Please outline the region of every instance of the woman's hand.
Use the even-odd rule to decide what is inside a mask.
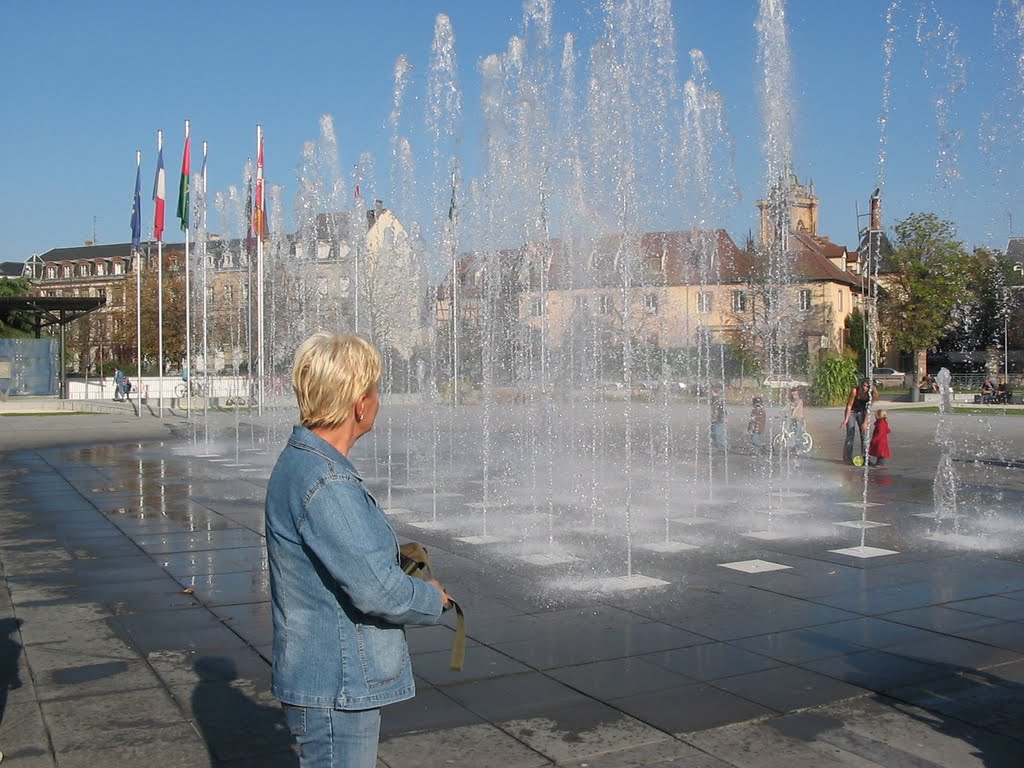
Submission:
[[[449,600],[448,596],[446,592],[437,580],[431,580],[427,582],[434,587],[440,592],[442,599],[443,608],[447,608],[449,604]]]

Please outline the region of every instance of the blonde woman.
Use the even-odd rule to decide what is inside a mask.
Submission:
[[[372,429],[380,406],[378,395],[381,361],[378,351],[362,337],[319,332],[302,343],[295,354],[292,379],[301,417],[276,463],[267,488],[265,514],[274,630],[272,691],[284,706],[286,720],[299,746],[301,768],[375,768],[380,726],[380,707],[413,697],[415,690],[403,625],[436,623],[449,599],[439,584],[407,576],[399,566],[397,537],[348,457],[355,442]]]

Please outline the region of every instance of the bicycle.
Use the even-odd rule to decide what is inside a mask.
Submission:
[[[183,400],[190,391],[193,398],[201,397],[205,397],[207,392],[207,384],[205,380],[195,380],[191,379],[187,382],[182,382],[176,385],[174,391],[174,395],[178,400]]]
[[[790,419],[786,418],[782,420],[781,431],[773,437],[773,444],[779,450],[787,448],[797,453],[809,453],[813,447],[813,440],[810,434],[803,428],[798,442],[797,435],[792,429],[792,423]]]

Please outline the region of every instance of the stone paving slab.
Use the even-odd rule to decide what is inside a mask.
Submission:
[[[858,513],[837,503],[805,505],[807,514],[777,517],[783,536],[755,541],[742,535],[757,518],[740,514],[754,500],[739,487],[686,533],[701,549],[637,552],[634,568],[667,584],[652,589],[620,592],[552,588],[582,576],[580,561],[534,565],[486,561],[483,546],[459,540],[464,531],[418,529],[394,517],[399,534],[427,542],[437,570],[471,617],[466,669],[458,674],[447,669],[451,625],[409,629],[419,694],[385,710],[379,765],[514,766],[766,768],[808,766],[1019,766],[1024,732],[1024,563],[1020,545],[966,550],[922,538],[931,523],[912,517],[927,501],[927,456],[868,490],[875,505],[864,511],[891,526],[863,534],[902,551],[887,558],[859,560],[827,551],[856,543],[862,532],[832,526]],[[18,766],[294,766],[297,762],[278,706],[269,693],[270,628],[260,506],[270,453],[255,461],[251,481],[233,476],[220,495],[215,479],[227,471],[183,450],[167,426],[117,442],[122,424],[82,429],[88,447],[63,438],[13,447],[9,433],[0,442],[0,540],[0,749]],[[861,493],[863,475],[837,476],[824,454],[805,463],[808,484],[835,501]],[[469,482],[443,500],[455,520],[479,520],[479,487]],[[589,512],[565,508],[582,543],[617,557],[617,543],[604,531],[587,531]],[[1010,506],[1019,502],[1021,482],[1014,474],[987,477]],[[786,570],[741,573],[718,566],[745,559],[781,564]],[[406,492],[392,488],[396,508],[425,503],[415,484]],[[901,440],[914,440],[913,428],[909,416],[901,417]],[[738,471],[757,473],[749,458],[734,458]],[[53,416],[67,424],[95,417]],[[919,422],[919,438],[934,428],[927,420]],[[382,476],[369,483],[384,499]],[[803,496],[779,500],[795,510]],[[543,513],[525,527],[546,525]]]

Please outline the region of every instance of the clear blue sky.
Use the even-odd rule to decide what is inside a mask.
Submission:
[[[388,168],[394,61],[404,53],[415,68],[409,96],[422,103],[436,14],[447,13],[454,27],[463,103],[464,162],[468,175],[479,165],[479,58],[506,50],[509,37],[521,31],[522,4],[516,0],[382,0],[368,3],[337,0],[179,2],[164,4],[117,0],[99,2],[7,0],[0,5],[3,30],[0,138],[4,182],[0,190],[0,260],[23,260],[33,253],[92,240],[107,243],[128,241],[136,148],[143,150],[143,221],[151,228],[156,129],[164,129],[168,190],[167,240],[178,236],[174,211],[186,116],[193,126],[193,170],[198,171],[200,141],[210,142],[210,192],[242,185],[245,159],[254,156],[255,124],[265,126],[267,182],[281,185],[290,210],[303,143],[318,138],[320,115],[333,114],[343,168],[350,168],[364,151],[374,153],[381,177]],[[1024,234],[1024,164],[1021,72],[1013,59],[1022,56],[1022,30],[1010,23],[994,29],[996,9],[1012,9],[1015,0],[900,0],[895,39],[885,194],[887,224],[914,211],[931,210],[955,222],[965,242],[1005,247],[1007,236]],[[882,109],[885,13],[890,1],[787,0],[793,76],[793,138],[795,169],[802,180],[813,179],[821,201],[820,232],[852,247],[856,240],[855,203],[863,210],[879,176],[879,119]],[[755,200],[764,194],[756,34],[757,0],[677,0],[672,3],[679,60],[679,83],[690,77],[689,50],[699,47],[709,60],[711,84],[722,92],[729,127],[736,141],[736,175],[742,198],[720,221],[739,243],[756,224]],[[554,0],[553,37],[576,34],[582,68],[603,20],[600,2]],[[956,151],[960,179],[936,170],[943,150],[934,101],[948,93],[948,128],[960,136]],[[915,24],[921,10],[936,10],[946,36],[941,45],[917,44]],[[963,59],[964,89],[949,91],[951,34]],[[997,142],[982,140],[994,130]]]

